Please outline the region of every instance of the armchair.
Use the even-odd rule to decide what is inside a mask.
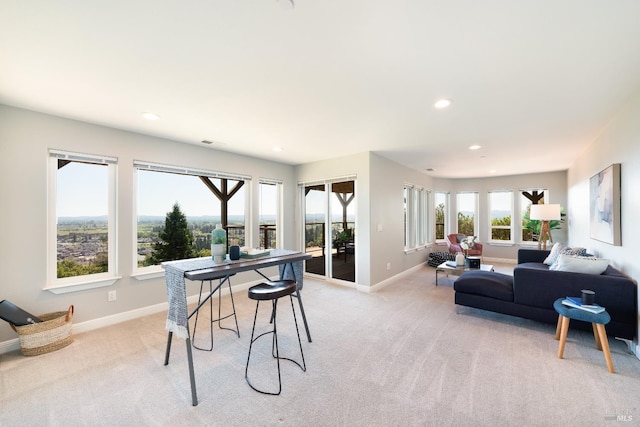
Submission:
[[[456,253],[461,252],[466,253],[464,249],[461,247],[460,242],[468,236],[462,234],[451,234],[447,236],[446,242],[450,253]],[[474,247],[467,251],[469,256],[482,256],[483,247],[482,243],[475,242]]]

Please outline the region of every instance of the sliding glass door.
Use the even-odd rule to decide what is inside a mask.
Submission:
[[[306,272],[324,276],[326,269],[325,251],[326,247],[326,196],[324,183],[317,185],[305,186],[304,190],[305,198],[305,228],[304,232],[305,240],[305,251],[311,254],[312,258],[306,262]]]
[[[340,280],[355,282],[356,271],[355,266],[356,250],[355,239],[356,235],[355,210],[355,180],[338,180],[340,181],[309,184],[304,186],[304,224],[305,247],[306,252],[311,254],[313,258],[306,262],[306,272]]]

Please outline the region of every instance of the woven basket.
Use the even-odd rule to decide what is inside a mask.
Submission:
[[[54,351],[69,345],[73,341],[72,328],[72,319],[75,307],[71,304],[68,310],[44,314],[38,317],[43,321],[38,323],[21,326],[11,326],[19,334],[19,338],[22,354],[26,356],[32,356],[39,355]]]

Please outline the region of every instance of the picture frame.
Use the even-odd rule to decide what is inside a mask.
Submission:
[[[621,246],[621,225],[620,221],[621,203],[620,193],[621,181],[621,164],[617,163],[611,165],[590,178],[590,238],[617,246]]]

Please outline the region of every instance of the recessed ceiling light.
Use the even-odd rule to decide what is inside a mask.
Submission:
[[[479,145],[473,145],[468,148],[471,150],[476,150],[481,148],[481,146]]]
[[[272,151],[276,152],[280,152],[284,150],[283,149],[282,147],[274,147],[273,146]]]
[[[493,169],[488,172],[492,174],[496,173],[496,171],[497,170]]]
[[[440,99],[434,103],[434,107],[438,109],[443,109],[449,107],[452,103],[453,101],[449,99]]]
[[[145,119],[155,121],[153,120],[158,120],[161,118],[157,114],[148,112],[143,112],[142,115]]]

